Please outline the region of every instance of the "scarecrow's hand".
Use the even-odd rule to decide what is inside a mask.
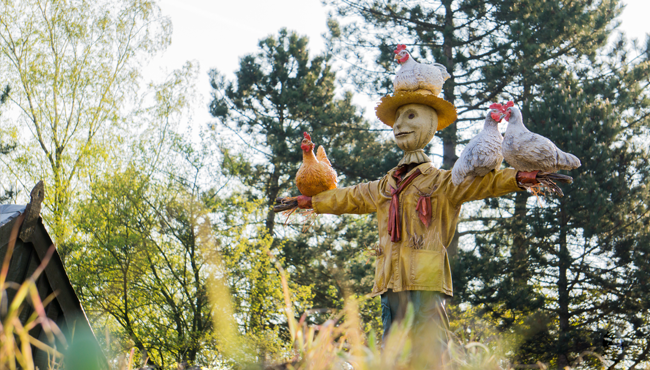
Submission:
[[[302,209],[309,209],[313,208],[312,203],[312,197],[302,195],[297,197],[298,207]]]
[[[573,177],[556,173],[550,173],[546,172],[536,171],[529,172],[519,171],[516,177],[518,183],[523,184],[529,184],[533,185],[542,182],[551,181],[556,182],[569,183],[569,184],[573,182]]]
[[[293,197],[277,198],[276,203],[273,208],[273,212],[281,212],[297,208],[306,209],[312,209],[311,197],[300,195],[301,196]]]
[[[539,183],[537,179],[537,175],[540,171],[535,171],[529,172],[519,171],[518,173],[517,171],[516,179],[519,184],[529,184],[533,185]]]
[[[569,176],[560,174],[537,171],[527,172],[519,171],[516,176],[517,181],[520,186],[525,189],[530,189],[542,187],[547,189],[561,197],[564,195],[561,189],[555,182],[569,183],[569,184],[573,182],[573,178]]]

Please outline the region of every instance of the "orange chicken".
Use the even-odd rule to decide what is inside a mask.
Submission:
[[[337,175],[332,167],[322,146],[319,147],[315,156],[313,150],[315,146],[307,132],[304,132],[304,138],[301,143],[301,148],[303,152],[303,162],[296,175],[296,186],[302,195],[310,197],[314,196],[324,191],[337,188]],[[273,209],[275,212],[288,211],[292,211],[298,208],[298,204],[297,197],[277,198],[276,203]]]
[[[303,162],[296,175],[296,185],[301,194],[310,197],[314,196],[324,191],[337,188],[337,175],[328,159],[323,146],[319,146],[316,157],[313,151],[315,146],[311,140],[310,135],[304,131],[304,138],[301,144],[301,148],[303,152]]]

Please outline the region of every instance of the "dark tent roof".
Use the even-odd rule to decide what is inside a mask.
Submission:
[[[32,201],[27,206],[19,205],[0,205],[0,263],[4,260],[9,242],[11,231],[16,227],[21,227],[16,241],[7,276],[7,282],[13,281],[20,284],[30,277],[43,260],[53,243],[43,224],[40,214],[40,203],[43,197],[43,185],[40,181],[32,192]],[[71,343],[73,338],[68,337],[74,328],[74,333],[93,332],[84,311],[67,275],[58,252],[55,250],[43,272],[36,281],[40,298],[44,300],[54,292],[56,296],[45,308],[47,316],[54,321],[66,336],[66,340]],[[48,369],[48,354],[36,347],[32,347],[35,366],[41,369]],[[47,338],[41,327],[37,326],[30,332],[31,336],[48,344]],[[24,324],[33,312],[31,305],[26,304],[20,315],[20,321]],[[98,360],[98,368],[109,368],[104,356]],[[11,302],[16,291],[8,288],[7,293],[9,302]],[[91,341],[100,354],[99,346],[95,337],[91,335]],[[62,346],[58,342],[57,349],[62,350]]]

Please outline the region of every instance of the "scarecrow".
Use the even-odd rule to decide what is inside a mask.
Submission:
[[[436,131],[441,130],[455,122],[457,116],[455,106],[438,96],[448,75],[444,66],[419,64],[410,57],[403,44],[395,50],[397,60],[402,66],[394,81],[394,95],[383,97],[376,108],[376,115],[383,123],[392,128],[397,146],[405,152],[400,162],[381,179],[344,188],[336,188],[335,177],[333,182],[328,159],[321,147],[318,151],[318,159],[313,154],[314,145],[306,133],[302,145],[305,158],[297,179],[302,196],[279,200],[278,210],[283,210],[289,199],[300,209],[313,209],[316,214],[377,214],[379,241],[376,251],[376,266],[371,296],[381,296],[382,318],[385,338],[392,325],[404,318],[407,306],[411,303],[415,314],[414,331],[432,324],[444,329],[449,326],[445,308],[445,299],[453,295],[451,271],[447,249],[453,238],[462,205],[466,202],[491,197],[499,197],[537,183],[537,172],[519,172],[511,168],[493,170],[481,177],[468,177],[456,186],[452,181],[451,171],[437,169],[424,151],[425,146],[432,140]],[[308,184],[321,186],[312,197],[300,184]],[[497,111],[497,121],[504,117],[506,111]]]

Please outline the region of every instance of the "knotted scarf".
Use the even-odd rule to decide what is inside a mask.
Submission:
[[[391,186],[390,185],[392,198],[390,204],[388,224],[388,232],[391,236],[391,242],[397,242],[401,240],[401,221],[399,213],[399,195],[415,178],[421,174],[420,169],[416,169],[414,173],[402,181],[398,182],[398,188],[396,189]],[[403,167],[394,172],[393,176],[399,179],[406,168]]]

